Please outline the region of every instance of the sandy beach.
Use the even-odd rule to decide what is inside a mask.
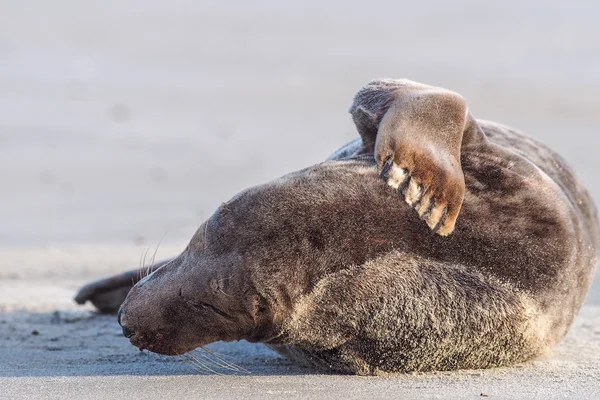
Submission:
[[[513,368],[375,378],[322,375],[292,364],[260,345],[215,343],[211,348],[251,373],[221,369],[203,374],[177,359],[138,352],[121,334],[114,316],[95,315],[90,306],[78,307],[71,300],[78,287],[85,282],[139,266],[141,262],[167,258],[182,251],[198,226],[219,204],[243,189],[321,161],[356,134],[347,110],[355,91],[374,77],[403,77],[452,89],[465,96],[475,117],[502,122],[549,144],[568,160],[596,200],[600,201],[597,149],[600,145],[600,29],[596,21],[600,5],[592,2],[524,1],[409,4],[378,2],[258,2],[157,1],[34,1],[0,3],[0,389],[0,399],[129,397],[162,398],[477,398],[598,398],[600,391],[600,280],[596,278],[581,314],[567,339],[549,356]]]

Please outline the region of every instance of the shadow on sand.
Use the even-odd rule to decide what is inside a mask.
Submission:
[[[11,312],[0,316],[0,337],[7,338],[0,342],[0,377],[83,376],[102,376],[125,375],[147,376],[156,375],[208,375],[253,376],[294,375],[314,374],[319,372],[298,365],[284,358],[261,344],[252,344],[244,341],[231,343],[218,342],[207,346],[208,352],[198,349],[184,360],[179,357],[164,356],[148,352],[141,352],[130,344],[122,334],[114,316],[94,313],[89,311],[66,310],[49,313]]]

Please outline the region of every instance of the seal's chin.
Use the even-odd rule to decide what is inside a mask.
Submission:
[[[183,354],[195,349],[199,346],[188,346],[174,345],[168,340],[169,335],[159,331],[148,335],[137,333],[131,334],[128,338],[133,346],[137,347],[140,351],[147,350],[159,354],[173,356]]]
[[[138,326],[131,326],[123,317],[123,308],[118,313],[118,321],[122,328],[123,335],[129,339],[130,343],[141,351],[146,350],[165,355],[179,355],[191,351],[202,344],[189,344],[189,340],[183,341],[176,329],[170,328],[149,329]],[[188,344],[181,343],[188,342]]]

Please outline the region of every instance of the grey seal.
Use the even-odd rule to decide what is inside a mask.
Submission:
[[[537,357],[555,346],[565,335],[581,307],[593,277],[600,238],[597,214],[590,196],[561,157],[542,144],[506,126],[473,118],[463,97],[451,91],[406,80],[381,79],[370,82],[357,93],[350,110],[360,137],[334,153],[327,161],[242,192],[221,206],[198,230],[182,254],[161,264],[132,287],[137,270],[83,287],[76,299],[80,304],[88,300],[108,312],[120,306],[118,320],[133,345],[162,354],[177,355],[218,340],[263,342],[291,359],[333,372],[366,375],[404,372],[480,368],[509,365]]]

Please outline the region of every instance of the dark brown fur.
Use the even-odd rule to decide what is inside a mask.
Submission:
[[[278,351],[301,362],[336,372],[366,374],[490,367],[520,362],[544,353],[564,337],[583,302],[593,275],[599,241],[597,214],[590,197],[561,158],[541,144],[498,124],[473,120],[464,106],[462,129],[458,138],[461,176],[465,188],[459,216],[452,224],[453,234],[446,237],[434,234],[417,206],[406,204],[407,193],[400,193],[379,177],[382,158],[376,155],[378,126],[393,102],[380,90],[376,99],[356,97],[353,115],[362,138],[344,147],[325,162],[243,192],[221,206],[199,229],[184,252],[133,287],[121,307],[120,322],[134,345],[164,354],[178,354],[217,340],[247,340],[267,343]],[[417,150],[438,140],[439,157],[456,147],[432,136],[432,130],[425,138],[393,139]],[[443,175],[456,173],[433,154],[415,157],[413,164]],[[80,302],[111,290],[100,283],[98,292],[89,287]],[[433,179],[432,193],[446,198]],[[396,88],[386,80],[382,86]]]

